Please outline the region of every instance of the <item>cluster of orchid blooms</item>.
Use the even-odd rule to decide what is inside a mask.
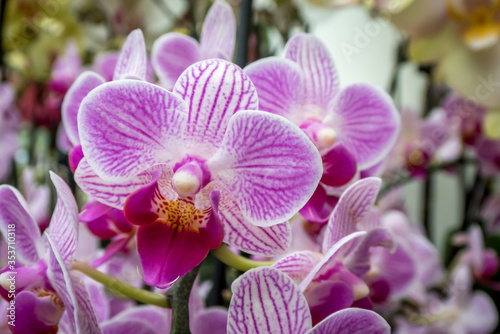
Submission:
[[[57,193],[57,204],[48,224],[47,212],[32,197],[47,197],[43,191],[27,185],[23,195],[10,185],[0,185],[0,230],[6,244],[10,226],[15,225],[17,258],[14,270],[6,265],[0,272],[1,309],[6,315],[11,304],[16,306],[16,325],[1,317],[2,330],[20,333],[167,333],[173,320],[171,309],[152,305],[137,305],[82,274],[88,266],[138,289],[144,283],[159,292],[167,291],[204,261],[210,251],[225,263],[227,257],[246,264],[246,270],[232,284],[229,308],[205,307],[206,287],[196,281],[189,299],[189,326],[192,333],[387,333],[452,333],[489,333],[498,325],[497,307],[486,293],[472,290],[475,283],[499,289],[493,278],[499,266],[497,254],[484,246],[482,230],[476,225],[453,238],[456,245],[464,246],[447,272],[435,247],[407,216],[396,190],[378,199],[383,175],[402,169],[419,178],[434,161],[454,161],[460,158],[463,145],[473,148],[485,174],[492,175],[499,171],[500,143],[481,136],[483,109],[454,95],[422,121],[409,110],[398,111],[387,93],[366,83],[341,87],[335,65],[324,45],[312,35],[300,33],[288,40],[283,56],[260,59],[242,69],[231,62],[235,41],[235,21],[231,7],[222,1],[216,1],[207,15],[199,41],[178,33],[167,33],[155,41],[149,59],[141,30],[132,31],[119,52],[102,56],[90,70],[82,70],[72,49],[56,63],[51,84],[64,95],[58,142],[60,149],[69,152],[69,163],[76,182],[89,199],[80,212],[69,186],[54,172],[50,176]],[[15,153],[16,118],[1,124],[2,157]],[[498,232],[500,224],[499,200],[495,197],[484,211],[489,231]],[[9,85],[2,85],[2,112],[11,113],[14,96]],[[16,273],[16,295],[8,297],[9,278]],[[110,241],[104,249],[99,248],[99,239]]]

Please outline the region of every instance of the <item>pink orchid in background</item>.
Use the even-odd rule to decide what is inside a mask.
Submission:
[[[270,267],[261,267],[247,272],[234,281],[232,285],[233,294],[229,308],[228,314],[227,333],[250,333],[317,334],[338,334],[342,333],[359,334],[363,333],[380,334],[390,333],[390,326],[381,316],[372,311],[356,308],[349,308],[334,313],[313,327],[313,322],[308,305],[308,301],[297,284],[289,277],[277,269]]]
[[[444,108],[448,125],[458,128],[458,130],[461,135],[463,143],[470,145],[473,145],[481,135],[484,116],[485,116],[486,110],[483,106],[476,104],[455,94],[451,94],[444,102]]]
[[[50,220],[50,216],[49,212],[50,206],[50,189],[48,185],[44,184],[38,184],[35,178],[35,172],[32,168],[26,167],[23,171],[21,177],[22,186],[21,189],[28,206],[29,211],[39,226],[41,233],[48,227]]]
[[[223,241],[241,250],[254,254],[267,256],[284,252],[289,245],[290,231],[287,221],[306,203],[316,188],[322,173],[321,160],[316,149],[300,129],[284,118],[257,110],[258,99],[253,84],[240,68],[226,61],[214,59],[197,63],[188,68],[178,80],[172,93],[160,87],[139,80],[121,80],[104,84],[91,91],[83,101],[78,114],[78,126],[84,157],[76,170],[75,179],[81,188],[98,201],[116,208],[123,208],[128,221],[138,226],[137,241],[146,283],[160,287],[166,287],[200,263],[211,249],[217,248]]]
[[[477,157],[479,161],[481,171],[484,176],[489,177],[494,177],[500,173],[500,140],[493,140],[485,138],[480,138],[475,144],[474,148]]]
[[[57,58],[52,67],[51,79],[48,83],[50,90],[61,95],[65,94],[73,83],[76,78],[80,75],[83,70],[78,48],[75,41],[69,41],[66,46],[65,53]]]
[[[413,317],[410,312],[409,319],[416,319],[412,321],[402,318],[396,318],[394,333],[399,334],[426,333],[424,334],[441,333],[466,333],[485,334],[492,333],[498,322],[498,314],[494,303],[488,295],[481,291],[472,291],[473,280],[469,268],[465,265],[459,265],[454,271],[444,299],[440,298],[434,294],[430,294],[427,299],[427,303],[422,307],[420,312],[421,316]]]
[[[204,22],[199,43],[194,38],[175,32],[171,32],[163,35],[156,40],[153,46],[151,55],[153,68],[160,79],[162,85],[169,90],[172,90],[177,80],[186,69],[191,65],[199,61],[214,58],[218,58],[226,60],[231,60],[235,43],[236,28],[234,15],[231,7],[225,0],[216,0],[208,12]]]
[[[380,89],[367,84],[355,84],[340,90],[338,76],[333,62],[325,46],[312,35],[298,34],[288,41],[285,51],[285,58],[271,57],[254,62],[245,68],[245,72],[255,84],[259,98],[260,109],[285,117],[295,123],[305,132],[322,156],[324,171],[320,184],[312,199],[300,212],[309,220],[323,222],[327,220],[332,207],[326,195],[338,195],[334,188],[344,186],[360,172],[377,164],[388,154],[395,142],[399,131],[400,121],[399,115],[389,95]]]
[[[497,194],[489,198],[485,203],[481,211],[481,217],[485,220],[486,224],[485,230],[487,235],[494,235],[500,233],[500,196]]]
[[[403,109],[401,113],[402,123],[402,128],[397,142],[389,156],[387,163],[387,169],[394,171],[400,168],[405,168],[413,177],[422,177],[426,175],[426,170],[430,163],[434,161],[448,162],[458,158],[461,152],[462,146],[459,134],[459,130],[456,122],[450,127],[449,113],[442,109],[436,109],[427,117],[423,120],[419,118],[418,114],[409,109]]]
[[[380,186],[380,179],[371,177],[361,180],[355,183],[344,192],[335,208],[328,224],[323,234],[322,255],[309,251],[298,251],[290,254],[277,261],[273,266],[290,276],[299,286],[307,300],[310,308],[313,324],[320,322],[332,313],[352,306],[366,308],[371,308],[371,303],[368,297],[370,291],[363,278],[370,268],[370,257],[374,247],[380,246],[394,249],[393,237],[387,230],[379,228],[372,228],[368,233],[364,231],[357,231],[356,226],[364,221],[368,220],[369,211],[374,202]]]
[[[456,245],[467,245],[466,249],[460,254],[460,263],[469,267],[472,275],[478,282],[495,289],[500,289],[500,283],[492,281],[492,277],[496,274],[499,268],[499,259],[496,250],[485,248],[482,232],[479,226],[473,225],[466,234],[464,233],[455,235],[453,240]]]
[[[12,163],[12,160],[18,147],[18,141],[16,136],[16,132],[20,122],[19,116],[15,107],[14,108],[15,94],[14,88],[8,83],[2,83],[0,86],[0,159],[0,180],[4,180],[10,171]]]
[[[10,329],[15,333],[26,334],[46,332],[56,330],[63,313],[72,333],[100,333],[95,313],[89,296],[84,286],[77,277],[70,274],[69,269],[76,247],[77,237],[78,213],[75,201],[68,186],[56,175],[51,172],[51,178],[56,188],[58,198],[55,210],[52,216],[49,228],[41,235],[38,226],[28,211],[27,203],[17,190],[7,185],[0,186],[0,193],[1,201],[4,205],[0,209],[0,230],[3,236],[7,238],[11,226],[15,225],[17,255],[15,272],[16,280],[16,293],[15,297],[16,311],[16,325]],[[1,284],[0,292],[7,301],[11,299],[8,293],[12,268],[8,266],[1,270],[0,280]]]

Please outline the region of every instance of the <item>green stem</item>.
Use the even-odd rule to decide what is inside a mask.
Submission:
[[[223,243],[218,249],[212,250],[212,254],[218,259],[225,264],[234,268],[241,271],[247,271],[253,268],[264,266],[269,266],[273,265],[276,261],[254,261],[239,255],[230,250],[228,246]]]
[[[200,267],[199,265],[177,281],[167,292],[167,296],[170,301],[172,308],[171,334],[185,334],[190,333],[189,322],[189,299],[192,288]]]
[[[155,293],[135,287],[103,273],[86,263],[77,261],[73,261],[71,268],[71,270],[76,270],[81,272],[87,276],[100,283],[112,290],[125,296],[136,300],[146,304],[149,304],[166,308],[170,308],[171,306],[164,294]]]

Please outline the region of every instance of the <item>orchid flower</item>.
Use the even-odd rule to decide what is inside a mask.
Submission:
[[[245,72],[255,84],[259,98],[259,104],[261,109],[287,118],[295,123],[305,132],[322,156],[324,171],[320,185],[309,203],[301,212],[308,220],[323,222],[327,220],[332,208],[324,208],[327,203],[327,194],[338,194],[334,188],[345,185],[361,171],[376,165],[389,153],[398,135],[400,121],[398,113],[389,95],[378,88],[365,84],[355,84],[340,90],[339,79],[333,62],[325,46],[312,35],[298,34],[288,41],[285,50],[285,58],[271,57],[254,62],[245,68]]]
[[[499,258],[495,251],[496,250],[485,248],[483,236],[480,227],[476,225],[472,225],[466,234],[459,234],[455,235],[453,240],[456,245],[467,245],[467,248],[460,254],[460,262],[470,268],[474,278],[488,286],[499,288],[500,284],[492,282],[491,279],[499,269]]]
[[[163,86],[171,91],[179,77],[189,66],[199,61],[214,58],[218,58],[226,60],[230,60],[234,50],[236,30],[234,14],[230,5],[225,0],[217,0],[212,6],[208,12],[204,22],[199,43],[193,38],[179,33],[173,32],[168,33],[161,36],[156,40],[153,46],[151,55],[153,67]]]
[[[294,281],[298,283],[308,302],[314,324],[319,322],[332,313],[351,306],[370,308],[371,304],[367,297],[370,291],[366,283],[362,280],[363,276],[370,268],[370,253],[375,246],[393,247],[393,237],[386,229],[375,228],[368,233],[364,231],[356,231],[355,226],[364,220],[375,200],[381,180],[377,178],[368,178],[359,181],[347,189],[341,197],[326,228],[322,248],[323,255],[308,251],[300,251],[289,254],[276,262],[273,266],[290,276]]]
[[[72,84],[82,71],[82,66],[76,43],[73,41],[69,41],[66,46],[65,53],[56,60],[52,68],[51,78],[49,82],[49,86],[51,90],[60,94],[65,94]]]
[[[232,285],[233,294],[229,308],[227,333],[276,333],[299,334],[305,333],[316,334],[337,334],[344,333],[357,334],[366,333],[379,334],[390,333],[390,326],[381,316],[372,311],[356,308],[349,308],[334,313],[313,327],[311,315],[309,311],[308,303],[301,290],[292,279],[277,269],[270,267],[260,267],[247,272],[234,281]]]
[[[78,126],[84,157],[77,169],[75,179],[82,189],[98,201],[119,209],[123,208],[128,222],[139,226],[137,236],[138,248],[144,270],[144,280],[151,285],[166,287],[200,263],[211,249],[217,248],[224,240],[229,244],[252,254],[271,255],[285,251],[289,243],[290,232],[287,222],[306,202],[316,187],[322,172],[321,162],[318,152],[300,129],[284,118],[257,110],[257,97],[253,84],[240,68],[223,60],[210,60],[197,63],[188,68],[178,80],[172,93],[160,87],[139,80],[120,80],[102,85],[91,91],[83,101],[78,116]]]
[[[58,198],[55,210],[51,219],[50,226],[41,236],[38,226],[35,221],[29,213],[27,203],[17,190],[9,186],[4,185],[0,186],[0,194],[2,205],[0,212],[0,231],[6,239],[13,224],[16,236],[17,264],[15,270],[12,265],[4,268],[0,277],[2,297],[11,300],[8,295],[8,281],[14,270],[16,277],[16,294],[14,298],[16,306],[16,324],[10,328],[15,333],[38,333],[50,331],[57,327],[64,312],[72,333],[100,333],[95,313],[86,290],[77,277],[70,274],[69,269],[76,247],[78,216],[77,206],[69,188],[57,175],[51,173],[51,178],[56,188]]]

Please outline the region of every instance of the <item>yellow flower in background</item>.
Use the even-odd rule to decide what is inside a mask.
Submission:
[[[398,28],[406,32],[409,37],[409,55],[410,59],[421,64],[436,64],[435,79],[446,83],[459,94],[477,103],[485,106],[491,110],[492,115],[485,118],[485,128],[489,136],[500,138],[500,123],[498,115],[500,111],[500,0],[377,0],[376,5],[379,10],[383,11],[392,23]]]

